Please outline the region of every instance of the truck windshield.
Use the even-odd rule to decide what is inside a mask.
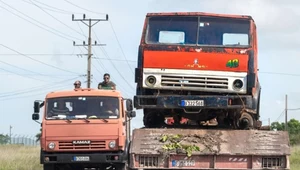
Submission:
[[[199,17],[169,16],[167,17],[160,16],[156,17],[150,17],[148,22],[148,26],[145,40],[147,44],[171,44],[194,45],[206,45],[229,46],[249,46],[250,21],[243,19],[226,18],[214,17]]]
[[[46,119],[110,119],[119,118],[119,99],[116,97],[87,97],[84,96],[80,97],[72,97],[56,98],[52,98],[47,100],[46,109],[47,110],[46,115]]]

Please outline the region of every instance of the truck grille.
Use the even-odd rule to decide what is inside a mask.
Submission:
[[[156,167],[160,166],[158,164],[158,157],[154,156],[139,156],[139,167],[148,167],[146,168],[151,167]]]
[[[284,159],[280,157],[266,157],[262,158],[262,167],[265,168],[277,168],[281,167],[280,168],[284,167]]]
[[[201,76],[197,77],[183,76],[167,75],[169,76],[163,75],[162,74],[161,81],[161,86],[170,87],[192,88],[196,88],[213,89],[228,89],[228,78],[221,78],[209,77]]]
[[[73,144],[73,142],[71,141],[60,141],[59,144],[59,149],[62,150],[78,150],[95,149],[105,149],[106,147],[106,142],[104,141],[91,141],[91,143],[89,144]]]

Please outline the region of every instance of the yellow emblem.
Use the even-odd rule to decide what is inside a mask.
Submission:
[[[186,66],[184,67],[197,68],[207,68],[207,66],[203,65],[201,65],[199,64],[198,59],[195,59],[193,64],[184,65]]]

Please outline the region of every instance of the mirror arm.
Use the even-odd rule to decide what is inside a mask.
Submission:
[[[36,120],[33,120],[39,124],[40,124],[42,123]]]

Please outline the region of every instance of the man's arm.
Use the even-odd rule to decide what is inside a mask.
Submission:
[[[113,90],[116,90],[116,84],[115,83],[111,81],[111,85]]]
[[[98,89],[101,89],[102,87],[101,83],[98,84]]]

